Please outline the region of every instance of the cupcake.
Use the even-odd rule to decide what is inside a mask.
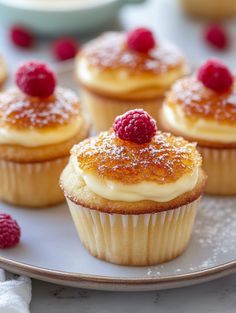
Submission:
[[[9,203],[22,206],[37,207],[47,206],[62,202],[64,198],[58,183],[60,174],[68,159],[70,149],[77,142],[84,139],[88,134],[88,126],[82,114],[79,101],[76,95],[71,91],[60,87],[56,87],[56,82],[54,74],[45,64],[37,62],[27,62],[20,67],[16,74],[16,83],[17,87],[10,88],[0,94],[0,199]]]
[[[155,122],[145,111],[136,109],[128,112],[116,118],[112,129],[101,133],[96,137],[90,138],[73,147],[69,162],[61,176],[61,186],[64,192],[76,227],[82,242],[89,252],[94,256],[112,263],[124,265],[147,265],[156,264],[170,260],[181,254],[186,248],[190,238],[197,209],[205,183],[205,176],[201,168],[201,157],[194,144],[188,142],[182,138],[175,137],[169,133],[157,132]]]
[[[183,8],[187,13],[193,16],[208,19],[224,19],[230,17],[235,16],[236,12],[236,1],[234,0],[180,0]]]
[[[203,157],[203,166],[208,176],[208,181],[206,189],[207,193],[219,195],[236,195],[236,189],[235,181],[236,177],[236,168],[235,164],[236,156],[236,79],[231,73],[227,67],[218,60],[208,60],[200,67],[198,74],[180,80],[174,84],[163,106],[161,118],[162,120],[162,128],[167,131],[171,131],[174,135],[180,135],[191,141],[198,142],[198,148]]]
[[[7,76],[7,67],[4,59],[1,55],[0,58],[0,89],[6,80]]]
[[[104,34],[87,44],[78,55],[76,65],[76,76],[79,82],[81,99],[86,111],[90,117],[96,132],[107,130],[111,127],[116,116],[132,109],[139,108],[143,108],[158,121],[159,111],[165,94],[175,80],[181,77],[186,72],[185,60],[183,56],[177,48],[170,44],[158,42],[154,39],[152,32],[147,29],[139,28],[129,33],[119,32],[109,32]]]

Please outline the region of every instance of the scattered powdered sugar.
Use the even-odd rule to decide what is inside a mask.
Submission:
[[[212,247],[212,252],[211,259],[216,261],[219,254],[225,253],[232,252],[236,251],[236,199],[232,198],[212,198],[208,197],[203,200],[199,214],[194,232],[197,236],[196,238],[198,243],[203,247]]]
[[[230,197],[226,197],[222,198],[218,197],[204,197],[200,206],[193,233],[193,236],[188,249],[182,256],[170,262],[157,266],[149,267],[146,274],[150,277],[160,277],[170,275],[179,275],[208,269],[222,264],[228,262],[236,260],[236,198]]]

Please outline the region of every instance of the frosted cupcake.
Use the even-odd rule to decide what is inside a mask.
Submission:
[[[173,134],[182,136],[189,140],[198,142],[198,148],[203,157],[203,166],[208,176],[208,183],[206,189],[208,193],[220,195],[232,195],[236,194],[236,187],[235,183],[236,175],[236,168],[235,164],[236,156],[236,89],[235,78],[226,66],[219,61],[215,60],[209,60],[202,65],[199,70],[197,75],[179,80],[172,88],[163,107],[162,118],[162,126],[164,130],[171,131]]]
[[[106,33],[97,38],[86,45],[83,50],[79,52],[76,64],[76,73],[80,86],[80,91],[82,102],[90,117],[94,125],[95,131],[108,130],[111,126],[116,116],[134,108],[142,108],[158,120],[159,112],[163,98],[166,92],[175,80],[181,77],[185,72],[185,59],[179,50],[172,45],[160,42],[156,42],[151,31],[143,28],[139,28],[129,33],[119,32],[112,32]]]
[[[0,89],[6,80],[7,76],[7,67],[4,59],[1,55],[0,58]]]
[[[183,7],[187,13],[193,16],[210,19],[222,19],[234,16],[236,13],[236,1],[234,0],[180,0]]]
[[[16,83],[18,87],[11,88],[0,94],[0,199],[13,204],[23,206],[38,207],[52,205],[63,201],[63,194],[60,189],[58,183],[60,174],[68,159],[70,148],[77,142],[84,139],[88,133],[88,127],[82,115],[78,98],[72,91],[58,87],[56,89],[56,82],[54,74],[45,64],[37,62],[27,62],[18,69],[16,76]]]
[[[183,139],[175,137],[170,134],[157,131],[155,122],[144,110],[133,110],[117,118],[111,130],[101,133],[96,137],[88,139],[73,147],[69,162],[61,176],[61,185],[68,203],[75,224],[82,242],[89,252],[94,256],[112,263],[127,265],[147,265],[156,264],[170,260],[181,254],[186,248],[190,238],[197,209],[205,183],[205,176],[201,168],[201,157],[193,144],[189,143]]]

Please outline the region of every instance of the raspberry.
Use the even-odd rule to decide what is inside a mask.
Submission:
[[[76,41],[71,38],[61,38],[57,40],[56,40],[53,45],[53,53],[56,59],[61,60],[61,61],[71,59],[75,57],[77,53],[78,47]]]
[[[16,26],[18,25],[14,26],[10,29],[10,36],[12,43],[16,46],[24,48],[28,48],[32,46],[33,41],[33,37],[31,33],[28,30],[21,26]]]
[[[205,31],[204,37],[207,42],[212,46],[215,48],[220,49],[225,49],[228,45],[228,38],[227,34],[223,28],[221,26],[217,25],[210,25]]]
[[[18,224],[15,220],[13,220],[11,216],[7,214],[0,214],[0,248],[7,248],[12,247],[18,244],[20,240],[21,232],[20,228]]]
[[[155,47],[155,40],[152,32],[149,30],[145,28],[138,28],[128,33],[127,38],[127,44],[130,49],[141,53],[147,53],[152,49]]]
[[[16,73],[16,84],[22,92],[30,96],[35,97],[41,97],[39,98],[47,97],[53,94],[56,84],[56,80],[55,76],[53,72],[46,64],[35,61],[29,61],[20,66]]]
[[[140,144],[142,144],[150,142],[152,138],[155,134],[157,129],[155,120],[151,117],[148,113],[141,109],[134,109],[136,110],[131,110],[122,115],[118,116],[115,120],[113,124],[113,128],[118,138]]]
[[[207,61],[199,68],[197,77],[198,77],[199,82],[200,80],[204,85],[204,86],[213,90],[216,92],[223,92],[230,88],[232,86],[233,82],[233,77],[230,71],[227,67],[226,65],[219,61],[214,59],[211,59]]]

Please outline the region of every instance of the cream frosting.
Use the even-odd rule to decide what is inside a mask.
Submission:
[[[236,143],[236,129],[235,125],[232,125],[224,123],[216,122],[218,121],[202,118],[198,118],[193,120],[188,118],[185,114],[181,107],[177,105],[173,107],[165,103],[163,107],[163,119],[169,124],[171,128],[194,139],[200,139],[213,142],[230,143]]]
[[[133,184],[126,184],[115,181],[103,179],[94,174],[88,173],[80,169],[76,156],[72,155],[69,162],[69,166],[71,166],[71,171],[76,175],[74,176],[82,178],[88,189],[101,197],[110,200],[116,201],[137,202],[135,201],[149,200],[159,202],[165,202],[170,201],[183,194],[187,192],[192,190],[196,185],[198,180],[199,174],[199,167],[197,167],[191,172],[183,176],[176,181],[171,183],[161,184],[154,182],[142,181],[144,182]],[[73,189],[76,193],[76,189],[80,187],[79,180],[73,179],[73,185],[74,183]]]
[[[34,129],[22,130],[18,129],[16,130],[12,128],[8,127],[0,127],[0,144],[14,144],[29,147],[46,146],[44,145],[56,144],[64,141],[72,137],[81,129],[83,122],[82,117],[77,117],[68,124],[52,128],[53,129],[47,130]]]
[[[113,93],[126,93],[145,88],[156,88],[156,92],[158,95],[158,89],[161,89],[161,91],[169,89],[172,83],[175,81],[185,73],[185,64],[181,67],[174,68],[166,72],[159,73],[156,75],[130,75],[129,71],[125,69],[117,69],[111,72],[101,71],[95,67],[91,67],[84,57],[79,60],[78,65],[76,69],[77,75],[82,83],[92,88],[97,89],[101,91]]]

